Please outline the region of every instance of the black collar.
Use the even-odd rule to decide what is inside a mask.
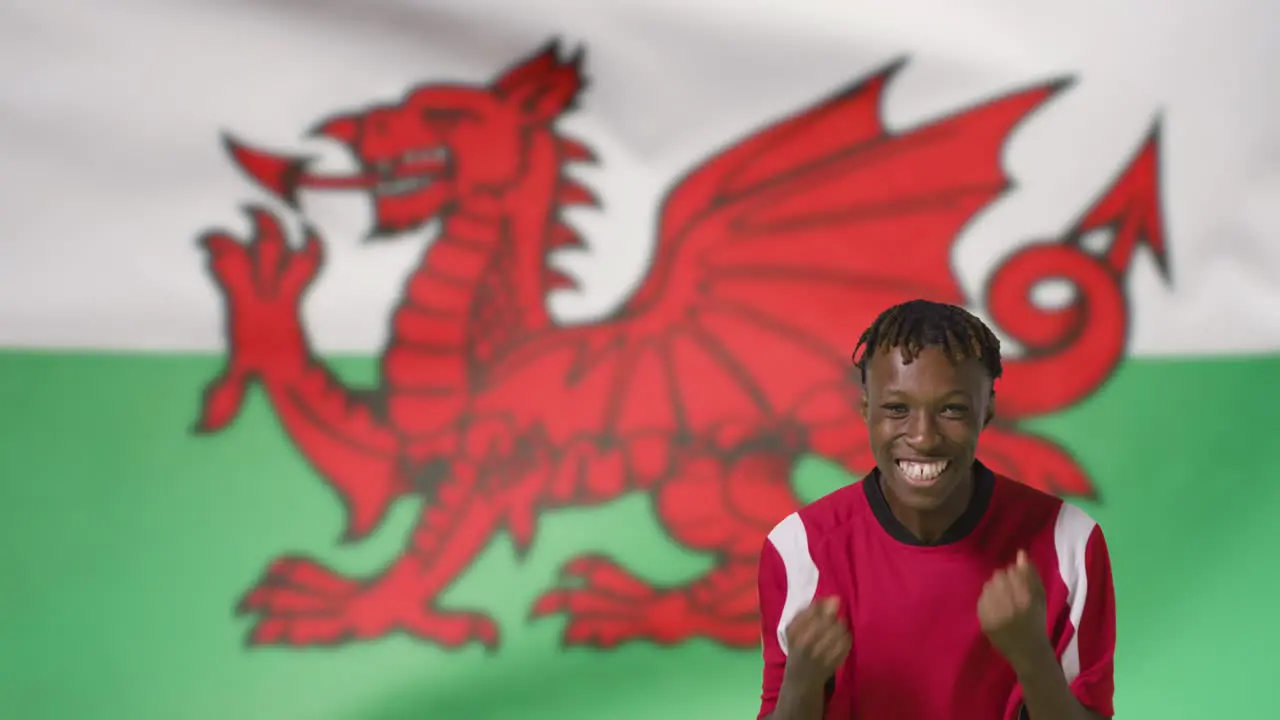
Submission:
[[[901,543],[917,546],[937,546],[957,542],[970,534],[981,520],[990,502],[995,483],[994,473],[975,459],[973,467],[974,480],[973,493],[967,508],[957,520],[933,543],[923,542],[909,531],[893,514],[881,486],[880,470],[876,468],[862,480],[870,507],[879,523],[890,536]]]

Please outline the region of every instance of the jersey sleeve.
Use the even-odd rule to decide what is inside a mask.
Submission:
[[[1076,630],[1075,649],[1078,654],[1078,673],[1070,681],[1070,688],[1082,705],[1106,718],[1114,717],[1113,699],[1114,693],[1114,655],[1116,631],[1114,589],[1110,559],[1105,539],[1100,526],[1095,525],[1089,535],[1084,554],[1085,575],[1087,584],[1083,608]]]
[[[766,539],[761,552],[758,571],[758,597],[760,610],[763,653],[763,677],[760,710],[756,720],[763,718],[775,709],[786,665],[786,654],[781,646],[779,631],[787,593],[787,581],[784,563],[777,549],[770,540]]]
[[[758,720],[773,711],[776,706],[786,666],[787,653],[785,631],[794,618],[812,602],[818,590],[820,573],[810,554],[808,530],[799,513],[793,513],[776,526],[769,534],[762,548],[758,570],[758,595],[760,610],[764,667],[760,710]]]

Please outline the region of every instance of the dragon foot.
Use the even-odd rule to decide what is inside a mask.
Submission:
[[[597,556],[583,556],[571,560],[563,569],[562,575],[575,586],[553,589],[541,596],[534,606],[532,614],[537,618],[562,612],[570,616],[564,634],[564,644],[611,648],[630,641],[646,640],[666,645],[676,644],[695,637],[705,637],[732,647],[753,647],[759,643],[759,624],[754,612],[754,595],[749,599],[750,611],[743,612],[733,595],[705,597],[706,582],[724,571],[717,569],[705,580],[685,588],[659,589],[637,578],[608,558]]]
[[[352,640],[369,640],[398,630],[453,650],[477,640],[491,650],[498,645],[498,630],[492,619],[480,613],[437,610],[430,605],[430,600],[391,573],[371,582],[362,582],[345,577],[307,558],[287,557],[274,562],[257,585],[244,596],[239,608],[240,613],[256,613],[259,617],[248,639],[249,645],[336,645]]]

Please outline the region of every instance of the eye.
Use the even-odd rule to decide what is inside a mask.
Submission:
[[[883,411],[891,417],[902,417],[908,415],[908,409],[906,405],[901,403],[886,403],[880,406]]]
[[[949,404],[943,407],[943,414],[948,417],[957,418],[966,416],[969,412],[969,408],[962,404]]]

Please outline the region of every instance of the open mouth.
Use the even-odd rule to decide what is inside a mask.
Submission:
[[[897,460],[896,464],[900,476],[909,484],[916,487],[929,487],[936,482],[949,466],[950,460]]]
[[[419,177],[415,178],[398,178],[390,180],[380,181],[373,189],[375,194],[381,196],[398,196],[411,194],[431,185],[432,179],[427,177]]]
[[[445,146],[416,148],[394,157],[363,161],[359,172],[352,174],[336,174],[314,171],[311,167],[313,158],[273,154],[243,145],[227,137],[225,142],[236,161],[251,177],[279,197],[296,206],[298,190],[306,188],[328,190],[368,190],[378,197],[401,197],[427,189],[435,180],[452,173],[452,157]]]
[[[415,193],[427,187],[441,174],[447,169],[449,161],[448,151],[443,146],[410,151],[394,159],[380,161],[367,166],[372,181],[371,185],[374,193],[379,196],[402,196]]]

